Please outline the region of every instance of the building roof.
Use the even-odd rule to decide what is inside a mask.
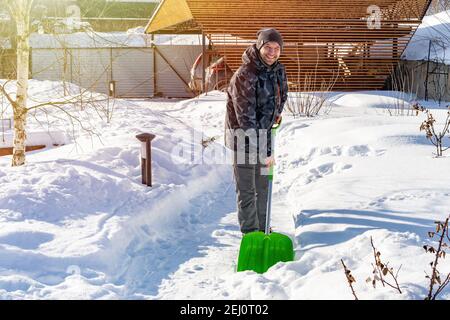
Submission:
[[[258,0],[162,0],[146,27],[146,33],[191,32],[196,29],[205,33],[233,71],[237,69],[241,63],[241,55],[247,46],[255,41],[257,31],[263,27],[275,27],[281,32],[286,43],[281,59],[292,82],[301,85],[308,79],[312,81],[311,87],[317,89],[325,82],[334,85],[334,89],[378,89],[382,87],[391,70],[395,65],[421,21],[432,0],[280,0],[276,1]]]
[[[162,0],[159,5],[154,11],[149,23],[146,25],[146,33],[174,33],[186,31],[188,33],[198,33],[200,29],[196,27],[194,18],[186,1],[182,0]]]

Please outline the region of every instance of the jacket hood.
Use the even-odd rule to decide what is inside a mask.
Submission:
[[[268,71],[274,71],[278,70],[281,66],[281,65],[278,60],[271,66],[269,66],[265,63],[264,62],[260,56],[259,52],[256,47],[256,44],[253,44],[246,49],[242,56],[242,60],[244,64],[254,67],[256,70],[260,71],[265,69]]]

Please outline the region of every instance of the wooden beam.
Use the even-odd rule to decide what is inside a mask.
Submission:
[[[283,36],[285,45],[280,61],[285,64],[290,82],[295,86],[301,86],[307,78],[317,90],[323,82],[335,82],[334,89],[380,89],[393,68],[398,62],[412,36],[420,24],[425,12],[430,4],[430,0],[279,0],[177,0],[177,8],[170,11],[169,0],[164,0],[160,9],[166,6],[166,14],[177,14],[175,10],[188,11],[192,19],[189,23],[207,34],[215,50],[224,57],[227,64],[233,72],[241,65],[243,51],[256,40],[256,32],[263,27],[273,27],[278,29]],[[379,10],[380,28],[372,28],[371,21],[373,13],[369,8],[374,5]],[[175,25],[166,25],[164,30],[175,29]],[[315,78],[311,80],[311,74],[315,74]]]

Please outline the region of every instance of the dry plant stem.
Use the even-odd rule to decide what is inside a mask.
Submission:
[[[349,286],[351,289],[353,295],[355,299],[355,300],[359,300],[356,294],[352,284],[353,282],[357,282],[356,281],[351,274],[351,272],[346,266],[343,260],[341,258],[341,262],[344,268],[345,273]]]
[[[376,249],[373,242],[373,238],[371,236],[370,241],[371,239],[371,245],[373,250],[375,262],[375,267],[377,271],[383,286],[387,285],[396,290],[401,294],[402,294],[397,278],[398,278],[398,274],[401,268],[401,265],[399,268],[395,276],[393,272],[388,266],[388,263],[384,264],[381,261],[380,257],[381,255]],[[390,275],[391,275],[395,282],[395,286],[387,281],[383,278],[384,270]]]
[[[444,239],[447,234],[448,238],[448,227],[449,219],[448,217],[442,225],[442,229],[440,234],[438,248],[436,251],[434,263],[432,265],[433,269],[432,270],[432,275],[430,281],[429,289],[427,299],[430,300],[435,300],[437,296],[444,288],[449,282],[450,273],[447,277],[445,281],[440,284],[440,285],[433,296],[433,288],[435,283],[437,282],[438,274],[439,273],[437,269],[438,263],[443,251]],[[438,223],[441,224],[441,222]]]

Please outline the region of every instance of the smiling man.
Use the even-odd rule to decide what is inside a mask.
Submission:
[[[279,60],[283,47],[283,40],[281,35],[275,28],[265,28],[258,31],[256,43],[246,49],[242,57],[243,63],[233,76],[227,91],[227,109],[225,125],[225,144],[234,151],[234,160],[233,164],[237,196],[238,217],[241,230],[243,234],[254,231],[264,231],[267,206],[268,180],[266,167],[274,162],[271,147],[271,129],[274,124],[280,122],[282,110],[287,99],[288,87],[285,69]]]

